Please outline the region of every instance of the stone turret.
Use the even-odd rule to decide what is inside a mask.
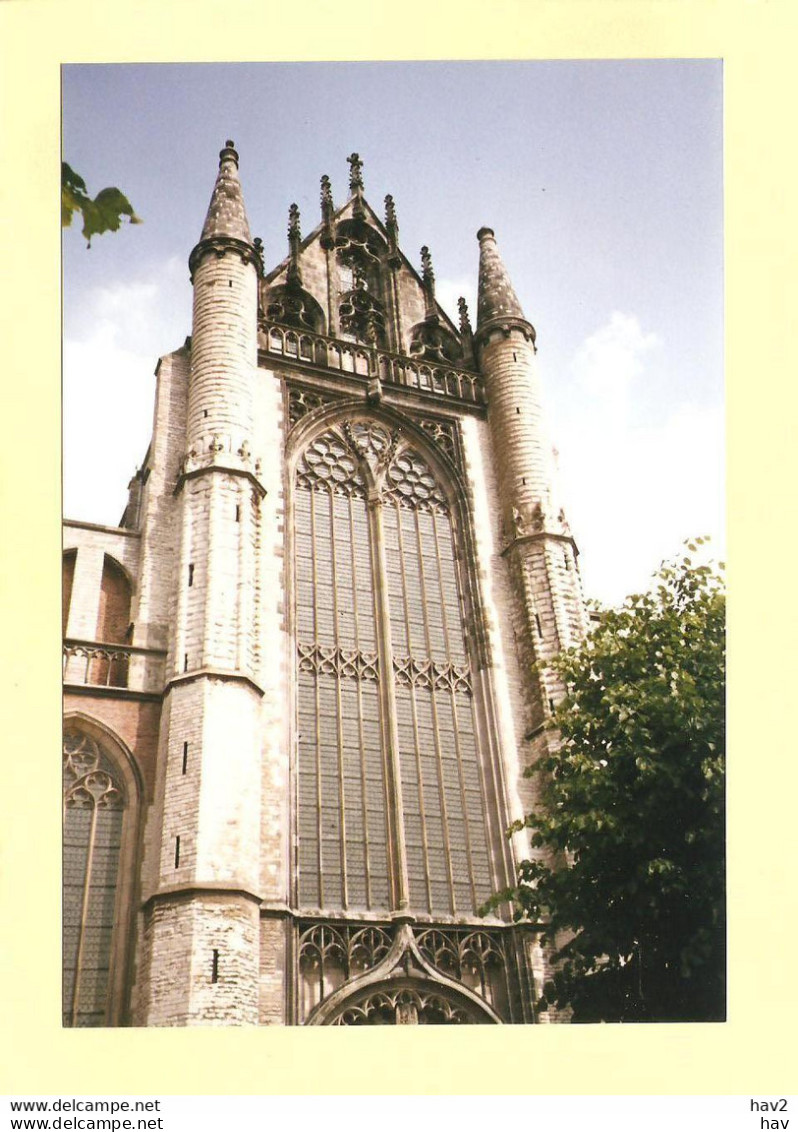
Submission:
[[[539,675],[528,683],[528,734],[536,736],[563,690],[554,676],[539,665],[582,637],[587,628],[576,561],[577,551],[556,496],[554,459],[545,421],[536,358],[535,329],[526,317],[500,255],[492,228],[482,228],[478,233],[480,251],[477,324],[473,339],[479,365],[485,378],[489,420],[493,441],[501,507],[501,540],[515,590],[521,624],[516,627],[524,665]]]
[[[260,257],[251,237],[238,175],[238,156],[230,140],[220,154],[219,170],[200,240],[189,259],[194,295],[185,455],[177,483],[180,534],[174,610],[161,729],[155,809],[160,827],[153,845],[152,891],[146,895],[145,958],[140,1011],[143,1024],[254,1024],[258,1016],[258,895],[260,875],[261,698],[258,637],[258,554],[261,503],[264,493],[254,452],[254,400],[257,369],[257,293]]]
[[[200,239],[188,260],[194,289],[191,381],[188,417],[188,445],[200,459],[213,445],[222,445],[221,451],[234,455],[245,440],[251,445],[253,385],[257,364],[257,293],[259,258],[251,236],[238,173],[238,155],[229,140],[220,154],[220,166]]]

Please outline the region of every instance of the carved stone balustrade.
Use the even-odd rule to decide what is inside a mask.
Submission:
[[[163,691],[166,651],[125,645],[66,639],[63,648],[63,674],[65,685],[73,685],[121,689],[146,693],[159,693]]]
[[[261,320],[259,326],[259,349],[262,354],[373,381],[377,379],[385,385],[409,389],[430,395],[474,405],[484,405],[483,379],[476,373],[425,360],[392,353],[360,344],[291,328]]]

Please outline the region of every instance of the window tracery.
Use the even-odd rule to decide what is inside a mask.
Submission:
[[[302,1015],[305,1019],[316,1006],[350,978],[376,967],[390,950],[391,940],[389,933],[379,926],[333,925],[317,923],[309,926],[300,925],[299,960]]]
[[[384,492],[385,498],[395,498],[404,506],[425,510],[438,510],[448,515],[449,507],[445,496],[425,461],[411,449],[407,449],[396,457],[389,468]]]
[[[411,329],[409,351],[410,357],[419,357],[443,363],[461,363],[463,359],[463,349],[455,334],[435,319],[426,319]]]
[[[456,425],[445,423],[434,419],[426,418],[419,422],[422,428],[453,462],[457,462],[457,451],[455,438],[456,432]]]
[[[302,329],[308,329],[319,334],[326,333],[326,322],[322,308],[314,297],[307,291],[297,284],[283,284],[269,288],[263,299],[267,320]]]
[[[367,1025],[432,1024],[437,1025],[472,1024],[478,1021],[465,1010],[455,1005],[441,994],[413,989],[405,989],[393,991],[378,991],[366,996],[360,1001],[347,1007],[332,1020],[331,1025]]]
[[[63,867],[63,1025],[68,1026],[98,1026],[106,1024],[109,1006],[111,961],[116,899],[126,795],[120,776],[107,756],[93,739],[77,730],[66,730],[63,739],[64,862]]]
[[[322,395],[302,388],[289,387],[288,392],[288,410],[289,426],[292,427],[306,415],[324,404],[328,403],[328,399]]]
[[[314,439],[304,452],[297,469],[297,479],[301,486],[316,491],[324,491],[330,489],[350,492],[358,496],[364,494],[364,484],[355,460],[349,451],[345,442],[333,433],[329,433]]]
[[[386,316],[384,305],[376,296],[368,291],[362,277],[355,275],[353,288],[343,292],[340,297],[338,314],[339,318],[340,337],[344,339],[359,342],[375,347],[387,347]]]
[[[382,262],[387,246],[377,231],[359,217],[342,221],[337,227],[335,240],[339,290],[339,330],[341,337],[375,346],[387,346],[387,319],[382,287]]]
[[[416,936],[419,950],[429,963],[444,974],[466,985],[503,1015],[507,1014],[509,998],[508,963],[503,941],[497,934],[484,931],[430,929],[421,932]]]
[[[490,823],[477,734],[453,516],[446,493],[426,458],[394,429],[372,419],[357,418],[315,437],[297,461],[295,503],[295,572],[298,698],[298,766],[299,904],[305,908],[390,910],[396,899],[398,858],[388,859],[388,836],[392,821],[388,767],[393,756],[401,779],[403,842],[390,848],[404,860],[411,909],[442,915],[473,913],[493,891]],[[367,473],[379,494],[370,509],[364,497]],[[380,617],[388,619],[390,636],[376,632]]]
[[[362,1011],[372,994],[388,995],[391,1000],[375,999],[377,1008],[389,1007],[388,1023],[400,1002],[414,1001],[417,1009],[428,1007],[429,980],[433,970],[451,983],[458,983],[478,997],[467,1007],[448,998],[450,991],[441,986],[438,993],[448,1001],[447,1009],[464,1010],[470,1021],[486,1020],[478,1004],[480,999],[505,1021],[513,1021],[510,991],[513,978],[504,929],[460,927],[417,927],[413,930],[375,924],[312,922],[299,923],[298,960],[300,979],[300,1021],[307,1021],[321,1003],[351,982],[351,997],[328,1011],[326,1022],[334,1024],[359,1024],[386,1021],[371,1018],[372,1010]],[[371,976],[371,985],[358,983],[364,976]],[[428,965],[426,972],[417,963],[418,956]],[[409,1000],[395,997],[408,994],[420,996]],[[406,932],[404,951],[401,946],[402,931]]]

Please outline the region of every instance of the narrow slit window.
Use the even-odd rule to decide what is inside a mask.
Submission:
[[[211,983],[216,984],[219,979],[219,949],[213,949],[212,954],[211,979]]]
[[[182,770],[181,772],[184,776],[187,772],[188,750],[188,742],[184,742],[183,746],[182,765]]]
[[[178,834],[175,838],[174,865],[175,869],[179,867],[180,859],[180,837]]]
[[[189,587],[193,586],[194,569],[194,565],[192,562],[188,567],[188,585]]]

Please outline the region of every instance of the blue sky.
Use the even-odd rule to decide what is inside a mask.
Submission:
[[[586,593],[608,603],[644,586],[662,558],[673,555],[687,536],[711,534],[716,555],[723,556],[722,69],[714,61],[110,65],[68,66],[63,71],[63,154],[93,192],[114,183],[125,191],[145,223],[97,238],[88,252],[77,228],[64,236],[64,506],[66,516],[114,525],[123,511],[128,479],[144,455],[150,431],[155,362],[190,334],[189,253],[199,236],[224,139],[235,139],[252,232],[264,240],[267,267],[285,256],[288,206],[297,201],[305,234],[319,222],[319,176],[329,174],[337,204],[346,198],[349,153],[363,157],[366,196],[379,212],[386,192],[395,196],[403,251],[417,264],[422,243],[431,247],[440,301],[453,317],[461,293],[475,312],[478,227],[492,226],[520,299],[538,334],[539,361],[569,519],[579,545]]]

